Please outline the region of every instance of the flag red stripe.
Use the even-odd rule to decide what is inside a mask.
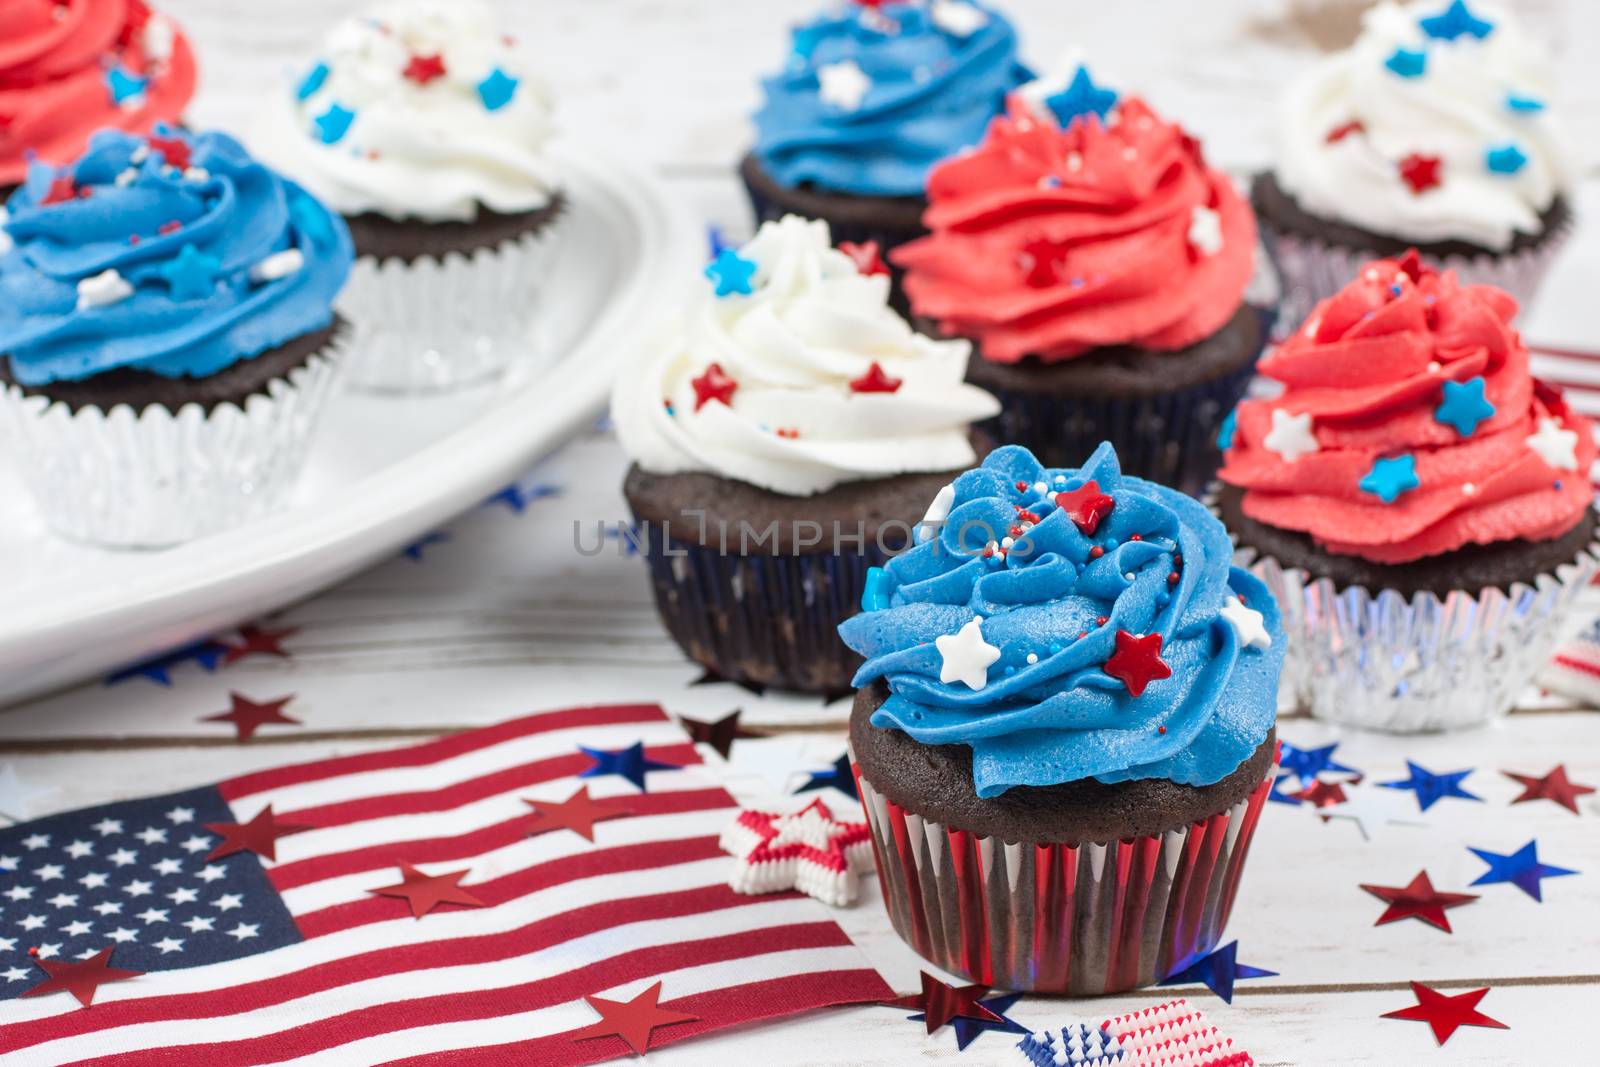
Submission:
[[[1590,676],[1600,677],[1600,667],[1593,664],[1564,655],[1556,655],[1552,661],[1555,666]]]
[[[724,884],[666,893],[657,893],[599,903],[540,919],[518,929],[427,944],[399,944],[321,963],[295,972],[220,989],[95,1004],[92,1014],[68,1009],[58,1016],[0,1028],[0,1050],[11,1051],[79,1033],[176,1018],[209,1019],[265,1008],[296,998],[387,975],[447,965],[456,966],[490,963],[531,953],[622,924],[705,914],[767,900],[738,893]]]
[[[369,771],[431,764],[533,734],[576,727],[665,721],[666,714],[658,705],[619,705],[567,709],[531,715],[488,727],[477,728],[413,746],[332,758],[265,770],[224,781],[217,787],[228,802],[270,790]]]
[[[529,835],[528,827],[534,813],[530,807],[527,814],[460,835],[394,842],[280,864],[266,872],[273,886],[281,892],[323,880],[371,870],[396,867],[402,862],[416,864],[471,859],[510,845]],[[633,795],[617,798],[619,808],[627,808],[627,814],[621,818],[673,814],[734,807],[733,800],[721,787],[698,790]]]
[[[79,1062],[79,1067],[171,1067],[175,1062],[202,1063],[209,1067],[249,1067],[321,1051],[369,1036],[407,1029],[503,1016],[575,1000],[586,994],[674,970],[744,958],[768,952],[850,945],[842,930],[831,920],[751,930],[707,939],[648,946],[555,976],[512,986],[370,1005],[325,1019],[304,1023],[268,1036],[185,1046],[180,1053],[170,1048],[118,1054]],[[454,964],[454,953],[436,946],[438,964]]]

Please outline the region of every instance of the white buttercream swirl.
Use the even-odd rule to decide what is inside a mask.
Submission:
[[[1349,50],[1322,61],[1289,88],[1281,106],[1277,179],[1307,212],[1389,236],[1425,243],[1459,239],[1494,250],[1508,249],[1517,233],[1540,233],[1540,216],[1571,184],[1572,172],[1559,123],[1552,114],[1552,62],[1506,11],[1488,4],[1471,3],[1471,14],[1493,26],[1484,38],[1465,32],[1451,40],[1427,35],[1420,20],[1445,13],[1450,0],[1425,0],[1405,5],[1387,1],[1366,12],[1360,37]],[[1439,158],[1438,185],[1417,194],[1403,178],[1399,163],[1412,154]],[[1490,151],[1513,144],[1527,159],[1515,173],[1498,173],[1487,163]],[[1422,73],[1407,78],[1385,65],[1401,49],[1424,56]],[[1330,142],[1329,134],[1353,123],[1361,126]]]
[[[990,395],[963,381],[971,346],[965,340],[935,340],[916,333],[888,306],[889,277],[859,273],[852,258],[832,247],[827,223],[792,216],[765,224],[738,255],[756,265],[751,293],[715,297],[711,283],[666,344],[620,378],[613,400],[613,418],[625,449],[647,472],[708,471],[791,496],[813,495],[845,482],[916,472],[966,469],[976,460],[968,435],[969,423],[995,415],[1000,407]],[[699,406],[693,382],[713,363],[737,384],[727,404],[713,399]],[[900,386],[893,392],[854,392],[850,383],[870,374],[874,363]]]
[[[503,213],[526,213],[548,206],[558,186],[544,149],[553,133],[551,93],[531,74],[512,42],[501,34],[489,9],[477,0],[396,0],[339,23],[327,37],[322,52],[268,110],[252,143],[258,154],[304,185],[328,206],[346,216],[374,212],[396,220],[471,221],[481,206]],[[347,129],[332,143],[325,143],[318,122],[335,107],[354,113]],[[441,59],[444,73],[419,80],[405,74],[414,57]]]

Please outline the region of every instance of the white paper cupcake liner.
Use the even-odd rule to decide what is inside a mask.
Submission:
[[[532,363],[543,354],[535,334],[541,293],[568,220],[559,216],[534,232],[465,254],[451,251],[442,258],[427,255],[410,262],[395,258],[358,257],[339,301],[340,314],[354,323],[355,336],[342,380],[349,388],[372,392],[410,394],[444,391],[493,379],[518,363]]]
[[[1422,591],[1408,598],[1393,590],[1373,591],[1361,586],[1340,587],[1244,546],[1236,546],[1235,561],[1260,577],[1278,602],[1289,644],[1282,676],[1282,689],[1317,718],[1361,728],[1396,733],[1442,731],[1476,726],[1506,714],[1568,633],[1572,605],[1600,568],[1600,543],[1592,544],[1569,563],[1503,590],[1496,587],[1438,595]]]
[[[176,413],[154,404],[137,413],[128,405],[115,405],[108,414],[95,406],[72,411],[66,404],[40,396],[27,396],[13,384],[0,395],[0,427],[13,443],[21,471],[42,517],[52,529],[73,540],[119,548],[156,548],[169,546],[235,526],[274,509],[283,501],[301,472],[317,416],[329,394],[345,341],[338,336],[286,378],[270,381],[266,393],[249,396],[243,407],[223,403],[208,412],[198,404],[186,404]]]

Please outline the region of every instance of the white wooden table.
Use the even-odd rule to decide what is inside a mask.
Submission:
[[[588,558],[573,550],[573,524],[624,519],[618,488],[624,463],[612,437],[598,428],[529,473],[522,488],[553,487],[520,512],[496,503],[465,514],[415,559],[400,557],[269,621],[271,628],[295,627],[286,659],[256,657],[209,674],[191,663],[174,669],[170,688],[143,679],[91,685],[0,713],[0,757],[36,795],[32,815],[228,777],[259,767],[381,747],[564,704],[646,700],[701,719],[742,707],[747,724],[772,729],[820,769],[840,753],[845,705],[702,684],[656,621],[641,561],[616,550]],[[1010,1014],[1033,1029],[1102,1018],[1186,994],[1263,1065],[1402,1064],[1538,1065],[1595,1062],[1591,1020],[1600,1004],[1600,801],[1586,796],[1580,818],[1548,802],[1509,806],[1518,789],[1500,770],[1539,774],[1564,761],[1574,781],[1600,783],[1600,713],[1534,697],[1504,723],[1465,734],[1413,739],[1342,733],[1307,719],[1285,720],[1280,733],[1302,747],[1340,741],[1339,758],[1381,781],[1404,776],[1407,757],[1437,772],[1476,768],[1466,785],[1486,802],[1440,801],[1418,826],[1390,826],[1369,844],[1349,822],[1323,823],[1305,810],[1269,804],[1228,936],[1240,940],[1240,960],[1281,974],[1241,983],[1230,1006],[1198,988],[1152,990],[1088,1003],[1024,997]],[[758,75],[782,54],[784,26],[813,7],[811,0],[743,4],[702,0],[566,0],[536,5],[504,2],[506,17],[551,70],[572,132],[647,161],[701,217],[739,235],[750,225],[729,166],[743,148]],[[1183,0],[1095,6],[1012,0],[1036,63],[1079,41],[1113,84],[1138,87],[1201,133],[1213,157],[1241,169],[1264,160],[1262,99],[1296,60],[1280,46],[1297,35],[1272,20],[1291,4],[1260,0],[1208,5],[1203,19]],[[867,1007],[830,1012],[652,1051],[650,1062],[686,1064],[1020,1064],[1007,1035],[987,1034],[959,1055],[949,1029],[930,1037],[893,1010]],[[197,42],[207,72],[195,122],[238,126],[343,2],[166,0]],[[1483,899],[1451,913],[1453,936],[1412,921],[1373,927],[1383,907],[1357,884],[1403,885],[1424,866],[1440,889],[1462,891],[1484,869],[1466,845],[1508,853],[1535,837],[1543,860],[1583,873],[1547,882],[1542,905],[1507,885],[1476,887]],[[1596,346],[1589,310],[1600,269],[1600,230],[1590,230],[1565,257],[1527,332],[1544,343]],[[1450,992],[1491,986],[1481,1008],[1511,1029],[1462,1029],[1441,1049],[1423,1024],[1380,1020],[1379,1014],[1411,1005],[1411,978]],[[922,964],[891,932],[870,878],[860,901],[837,917],[893,986],[911,992]],[[266,727],[251,744],[234,743],[229,726],[197,721],[226,708],[230,690],[261,700],[292,694],[301,727]],[[1571,47],[1562,56],[1587,145],[1600,133],[1600,82]],[[1544,2],[1540,14],[1567,41],[1597,40],[1600,18],[1592,4]],[[773,801],[769,783],[731,773],[727,781],[740,800]],[[1590,182],[1581,201],[1588,218],[1600,218],[1600,184]]]

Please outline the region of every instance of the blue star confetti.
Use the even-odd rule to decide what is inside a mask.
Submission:
[[[1542,902],[1541,878],[1575,875],[1577,871],[1546,864],[1539,861],[1536,840],[1531,840],[1514,853],[1503,855],[1477,848],[1468,848],[1489,866],[1488,870],[1471,884],[1480,885],[1508,882],[1515,885],[1536,901]]]
[[[158,268],[158,273],[169,282],[172,298],[176,300],[197,300],[211,296],[215,291],[221,262],[217,257],[201,252],[193,244],[186,244],[180,250],[177,256]]]
[[[1022,997],[1021,993],[1012,993],[980,1000],[976,1003],[1001,1017],[999,1022],[958,1015],[949,1020],[955,1032],[959,1052],[963,1051],[982,1033],[992,1031],[1006,1033],[1027,1034],[1028,1030],[1004,1014]],[[926,1013],[918,1013],[907,1018],[912,1021],[925,1021]]]
[[[484,502],[484,506],[503,505],[516,514],[523,514],[529,504],[537,500],[560,495],[559,487],[542,483],[537,483],[525,488],[514,482],[488,498]]]
[[[1237,427],[1237,407],[1229,412],[1220,426],[1217,441],[1218,448],[1222,450],[1232,449]]]
[[[1485,160],[1487,168],[1493,173],[1504,175],[1515,175],[1526,165],[1528,157],[1514,142],[1493,147],[1486,153]]]
[[[451,538],[447,532],[432,532],[405,548],[402,553],[404,557],[417,562],[421,562],[427,549],[437,545],[449,542]]]
[[[495,68],[490,74],[477,85],[477,90],[484,107],[491,112],[499,110],[511,102],[519,86],[519,80],[509,75],[499,68]]]
[[[1335,761],[1332,756],[1338,747],[1336,743],[1313,749],[1304,749],[1284,740],[1280,748],[1280,765],[1283,770],[1297,775],[1302,785],[1308,785],[1324,772],[1349,774],[1360,778],[1364,772]]]
[[[336,144],[344,138],[355,118],[355,112],[333,102],[328,109],[314,119],[313,123],[316,128],[316,135],[323,144]]]
[[[858,792],[847,754],[841,754],[828,770],[811,772],[808,780],[795,790],[795,794],[831,788],[836,789],[854,799],[859,800]]]
[[[1235,981],[1243,979],[1274,976],[1279,973],[1237,963],[1237,941],[1233,941],[1209,954],[1194,960],[1158,983],[1163,986],[1201,982],[1228,1004],[1232,1001]]]
[[[1093,113],[1103,119],[1119,99],[1116,91],[1095,85],[1086,67],[1080,65],[1066,89],[1045,99],[1045,103],[1051,110],[1062,128],[1066,129],[1077,116]]]
[[[1385,788],[1415,791],[1421,811],[1426,811],[1435,803],[1443,798],[1450,797],[1482,802],[1482,798],[1468,792],[1461,787],[1461,782],[1474,771],[1469,769],[1440,775],[1435,774],[1408,760],[1407,764],[1409,775],[1408,779],[1378,783]]]
[[[1409,78],[1416,78],[1425,74],[1427,57],[1424,51],[1397,48],[1384,63],[1385,67],[1400,77]]]
[[[134,74],[121,66],[115,66],[106,71],[105,78],[107,89],[113,103],[120,105],[131,102],[136,104],[146,91],[149,79]]]
[[[705,276],[715,283],[715,296],[722,297],[736,294],[747,295],[753,293],[753,280],[758,266],[755,262],[743,258],[735,249],[723,249],[705,269]]]
[[[643,742],[637,742],[627,748],[613,751],[596,749],[580,746],[580,751],[595,761],[591,767],[579,773],[579,777],[586,778],[610,775],[618,775],[633,783],[641,792],[647,792],[645,778],[647,771],[681,770],[679,765],[652,760],[644,754]]]
[[[215,671],[229,649],[215,640],[207,639],[180,648],[166,654],[116,672],[108,676],[105,685],[114,685],[136,678],[144,678],[166,687],[172,687],[171,670],[187,662],[194,662],[208,673]]]
[[[1448,381],[1443,383],[1442,402],[1433,414],[1439,423],[1453,426],[1462,437],[1471,437],[1479,424],[1493,416],[1496,409],[1485,397],[1486,382],[1484,377],[1478,376],[1462,382]]]
[[[1494,23],[1475,16],[1463,0],[1455,0],[1440,14],[1419,19],[1419,25],[1430,38],[1453,41],[1464,35],[1470,35],[1478,39],[1486,38],[1494,29]]]
[[[1359,489],[1377,496],[1386,504],[1391,504],[1403,493],[1417,488],[1420,484],[1415,471],[1415,458],[1408,453],[1400,456],[1376,459],[1369,473],[1360,480]]]
[[[1293,806],[1299,806],[1302,802],[1300,798],[1294,795],[1282,792],[1279,788],[1295,775],[1285,773],[1277,776],[1274,780],[1269,790],[1268,801],[1286,804]]]
[[[301,81],[296,91],[297,100],[304,101],[314,94],[325,84],[330,73],[330,69],[326,63],[319,62],[311,69]]]

